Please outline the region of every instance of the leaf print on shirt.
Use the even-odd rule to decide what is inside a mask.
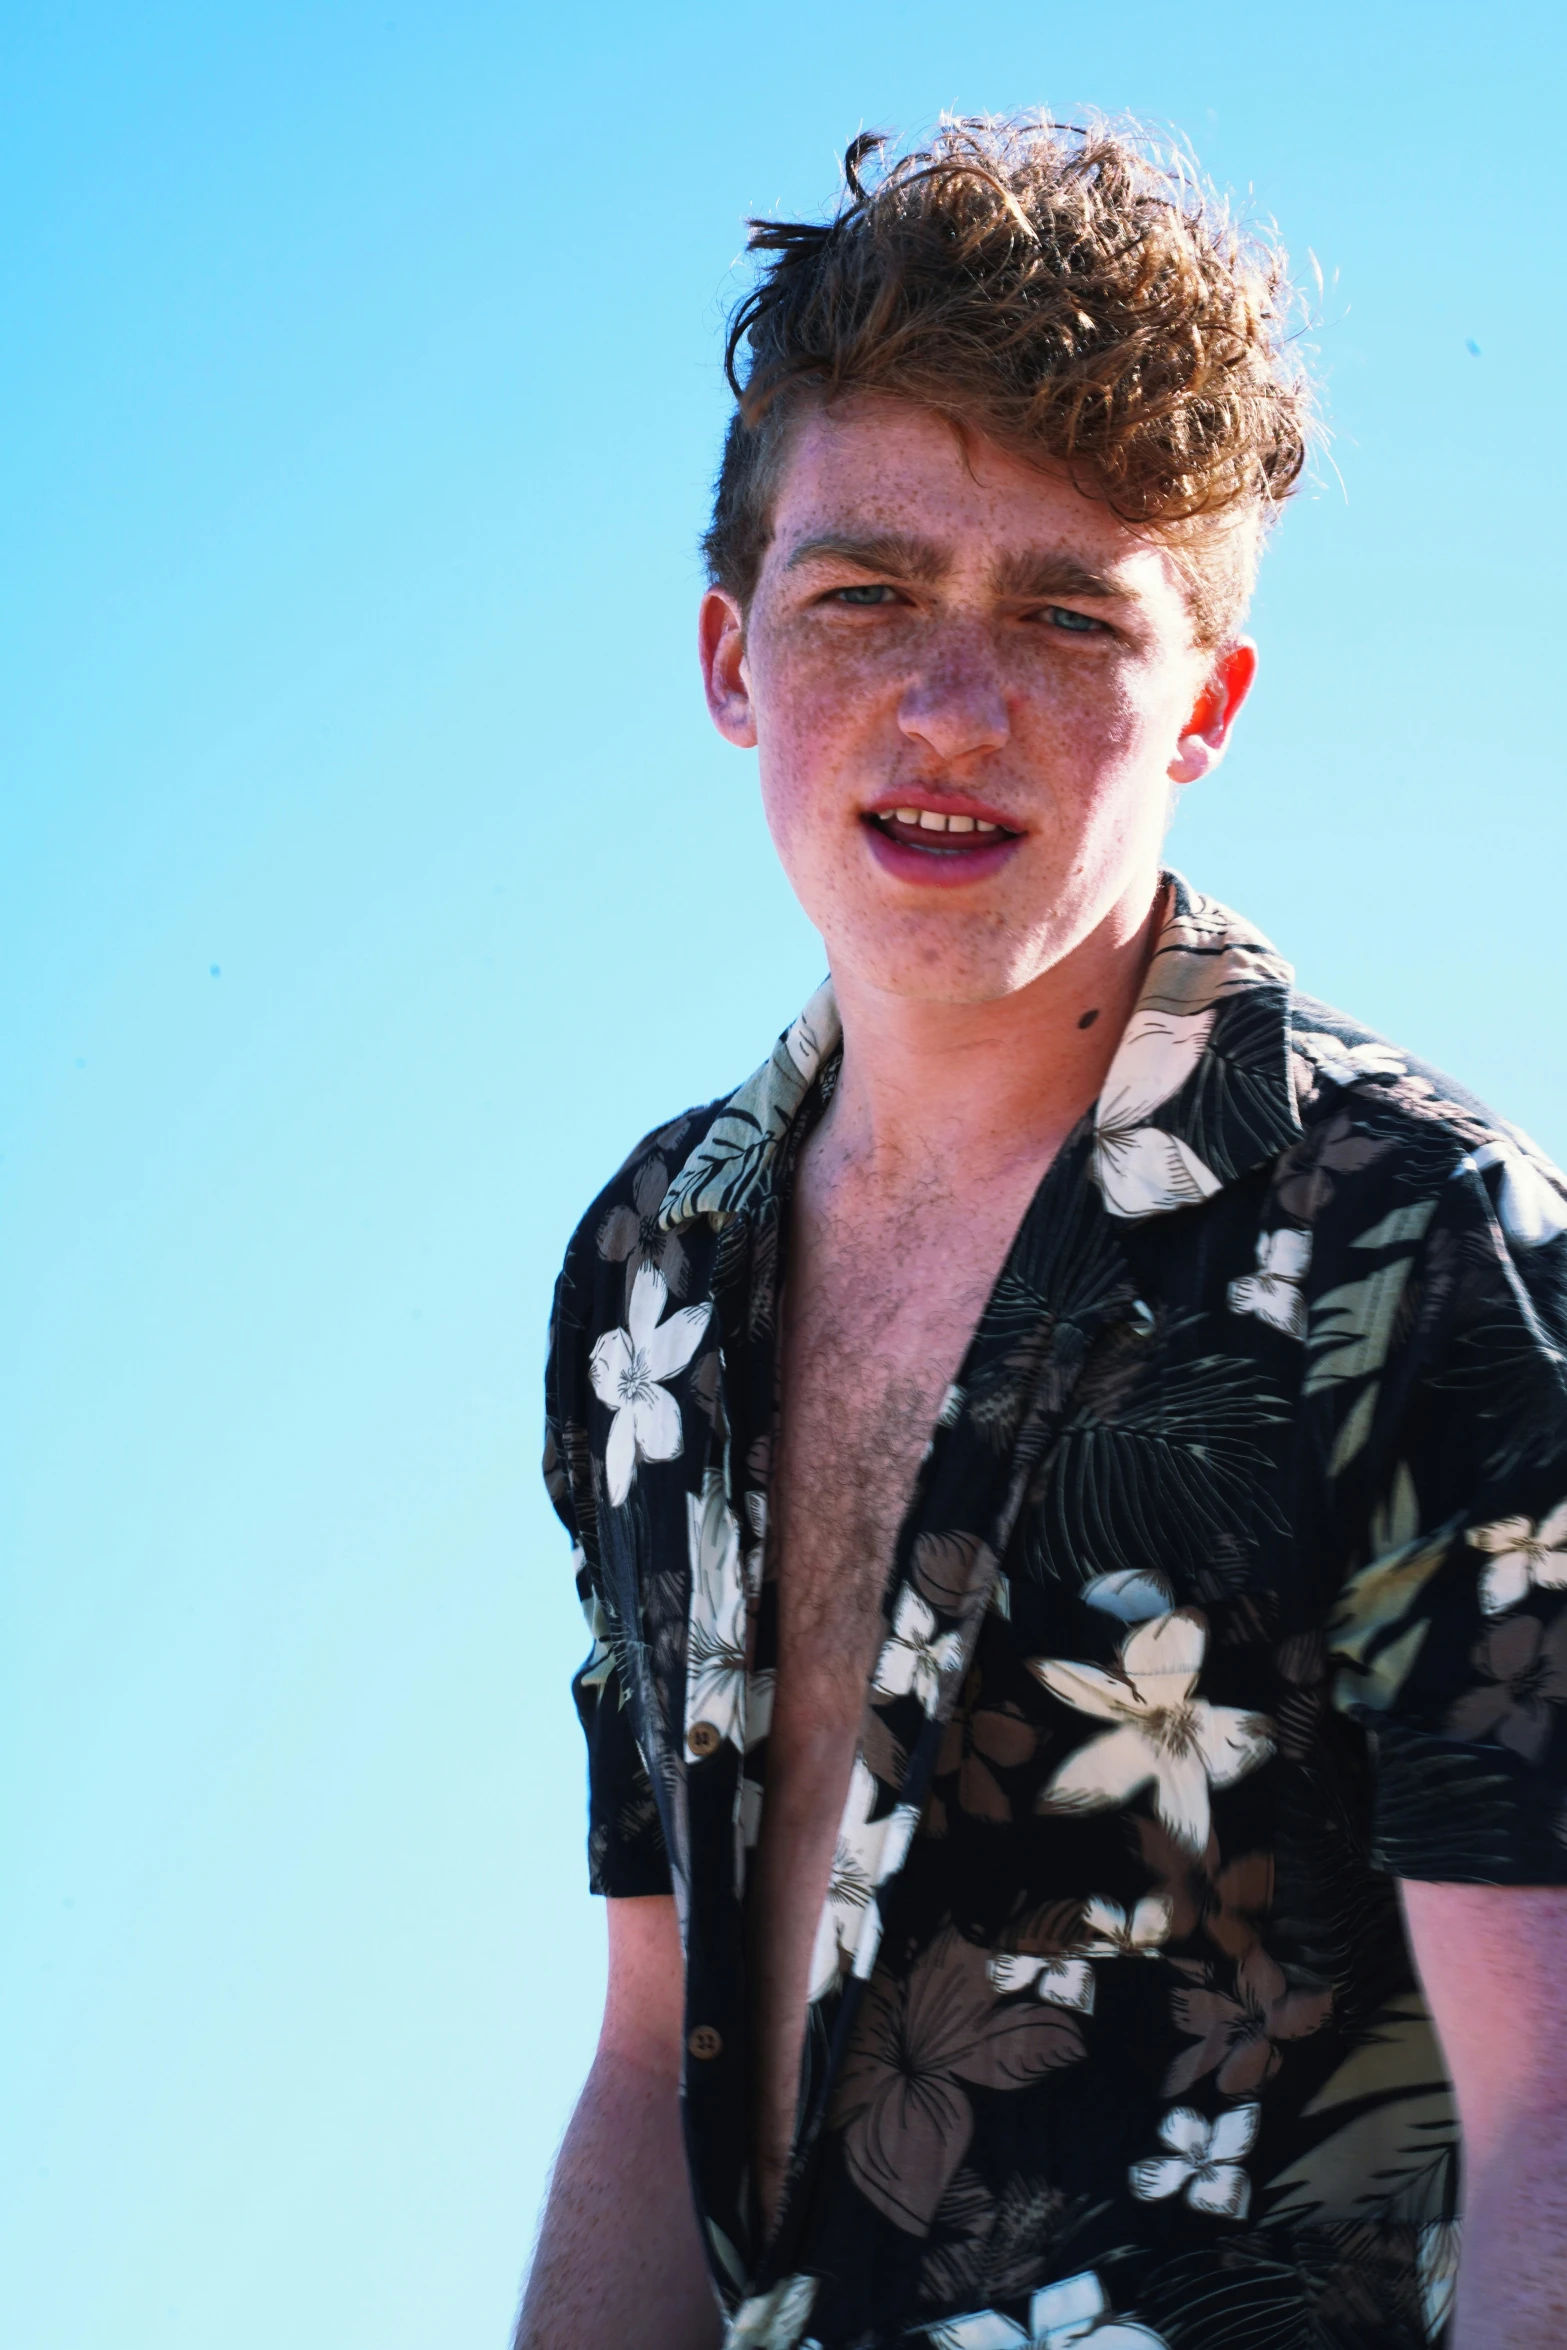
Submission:
[[[1082,2057],[1085,2048],[1077,2022],[1064,2011],[1030,2001],[999,2001],[989,1981],[985,1954],[947,1928],[938,1934],[902,1981],[879,1969],[867,1989],[834,2100],[832,2122],[842,2132],[845,2164],[860,2193],[898,2228],[917,2236],[926,2233],[973,2134],[974,2115],[964,2087],[1012,2091]]]
[[[1178,2029],[1197,2036],[1197,2044],[1173,2060],[1165,2078],[1164,2094],[1179,2097],[1210,2072],[1216,2074],[1216,2087],[1224,2096],[1247,2096],[1275,2075],[1282,2061],[1280,2044],[1308,2036],[1325,2026],[1333,2009],[1330,1991],[1292,1991],[1278,1963],[1257,1943],[1242,1958],[1236,1971],[1234,1996],[1220,1992],[1206,1979],[1191,1987],[1177,1986],[1172,1993],[1172,2015]]]
[[[1025,2320],[1017,2323],[994,2311],[977,2312],[928,2329],[927,2339],[933,2350],[1073,2350],[1073,2346],[1087,2342],[1095,2350],[1168,2350],[1163,2338],[1136,2322],[1114,2318],[1098,2276],[1087,2272],[1040,2289],[1033,2294]]]
[[[1177,1841],[1200,1854],[1210,1833],[1210,1787],[1227,1787],[1267,1759],[1274,1749],[1270,1725],[1259,1715],[1194,1698],[1206,1646],[1207,1626],[1200,1616],[1183,1610],[1138,1627],[1123,1644],[1117,1672],[1062,1660],[1030,1660],[1029,1668],[1062,1703],[1115,1725],[1076,1750],[1059,1768],[1038,1801],[1040,1810],[1096,1810],[1123,1804],[1151,1785],[1157,1815]]]
[[[1029,1570],[1083,1589],[1084,1599],[1112,1614],[1148,1616],[1168,1611],[1172,1572],[1198,1576],[1212,1567],[1221,1540],[1249,1552],[1277,1519],[1261,1480],[1271,1430],[1288,1416],[1284,1404],[1253,1363],[1235,1355],[1208,1355],[1152,1366],[1136,1384],[1101,1378],[1098,1357],[1090,1357],[1073,1397],[1071,1413],[1031,1492],[1021,1524]],[[1141,1576],[1148,1584],[1108,1582],[1110,1576]]]
[[[1226,2111],[1211,2123],[1190,2107],[1174,2107],[1160,2123],[1159,2136],[1168,2153],[1139,2161],[1131,2169],[1132,2192],[1141,2200],[1152,2201],[1183,2193],[1191,2207],[1215,2217],[1244,2219],[1250,2203],[1250,2182],[1241,2161],[1255,2143],[1261,2108],[1254,2103]]]
[[[726,1740],[744,1749],[745,1723],[747,1618],[738,1524],[727,1502],[722,1471],[709,1468],[704,1477],[701,1497],[686,1494],[691,1581],[687,1642],[686,1735],[688,1754],[702,1760]],[[699,1724],[718,1735],[692,1744],[692,1732]]]
[[[1518,1604],[1532,1589],[1567,1590],[1567,1503],[1565,1499],[1537,1524],[1519,1515],[1467,1530],[1467,1542],[1488,1555],[1480,1586],[1480,1605],[1487,1614],[1499,1614]]]
[[[1092,1172],[1111,1215],[1130,1221],[1213,1196],[1221,1180],[1185,1141],[1148,1123],[1154,1112],[1181,1090],[1202,1057],[1216,1014],[1210,1009],[1188,1015],[1149,1009],[1135,1014],[1123,1033],[1096,1109]]]
[[[929,1715],[937,1709],[942,1677],[961,1663],[963,1642],[957,1632],[936,1635],[934,1612],[907,1584],[899,1593],[892,1630],[878,1657],[872,1686],[880,1695],[913,1695]]]
[[[607,1493],[616,1508],[628,1498],[638,1460],[661,1462],[679,1458],[684,1445],[679,1409],[665,1385],[687,1366],[706,1327],[712,1309],[709,1302],[680,1310],[661,1322],[669,1291],[662,1274],[644,1265],[633,1280],[626,1327],[605,1332],[594,1345],[588,1364],[594,1394],[614,1414],[604,1456]]]
[[[1533,1616],[1514,1616],[1492,1628],[1473,1650],[1473,1661],[1485,1683],[1461,1694],[1452,1705],[1444,1726],[1450,1735],[1468,1739],[1491,1739],[1533,1764],[1541,1760],[1549,1742],[1556,1708],[1567,1701],[1567,1616],[1558,1616],[1547,1630]]]
[[[1461,2222],[1456,2220],[1428,2222],[1420,2231],[1417,2250],[1417,2271],[1427,2329],[1432,2341],[1439,2341],[1455,2301],[1461,2246]]]
[[[1310,1358],[1301,1393],[1307,1396],[1351,1382],[1365,1382],[1341,1422],[1328,1465],[1330,1476],[1338,1476],[1364,1447],[1370,1435],[1383,1371],[1418,1244],[1423,1239],[1438,1204],[1434,1197],[1416,1201],[1383,1217],[1349,1244],[1354,1250],[1398,1250],[1364,1276],[1337,1285],[1317,1299],[1311,1310],[1307,1343]]]
[[[1260,1235],[1256,1244],[1257,1272],[1229,1282],[1227,1295],[1232,1311],[1254,1315],[1293,1338],[1303,1339],[1306,1331],[1306,1305],[1301,1285],[1310,1266],[1312,1243],[1310,1232],[1282,1228]]]
[[[1302,2109],[1308,2119],[1336,2118],[1326,2137],[1314,2137],[1268,2184],[1270,2218],[1364,2215],[1419,2226],[1450,2219],[1455,2208],[1458,2123],[1454,2097],[1428,2011],[1419,1993],[1411,1990],[1368,2019],[1359,2042],[1342,2066]]]
[[[917,1808],[906,1804],[879,1818],[871,1818],[880,1791],[878,1782],[859,1756],[853,1766],[848,1797],[838,1833],[832,1870],[813,1949],[809,1998],[814,2003],[839,1984],[844,1958],[858,1976],[870,1974],[881,1932],[876,1887],[898,1872],[918,1818]]]

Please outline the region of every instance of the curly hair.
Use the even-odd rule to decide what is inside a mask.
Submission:
[[[1199,643],[1220,642],[1244,611],[1264,527],[1301,476],[1310,422],[1310,392],[1290,329],[1297,299],[1277,244],[1241,230],[1181,154],[1161,151],[1145,133],[1033,117],[943,120],[928,147],[901,154],[868,183],[864,166],[888,144],[885,133],[857,136],[844,156],[844,201],[827,224],[751,220],[749,250],[771,257],[731,317],[724,364],[735,399],[703,547],[711,579],[748,606],[762,565],[789,429],[804,407],[864,391],[901,395],[1035,463],[1062,468],[1076,487],[1179,550]]]

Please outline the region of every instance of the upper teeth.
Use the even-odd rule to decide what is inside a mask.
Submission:
[[[946,815],[929,809],[898,808],[894,812],[897,821],[909,826],[939,832],[966,833],[972,831],[993,832],[1000,828],[993,821],[961,814]]]

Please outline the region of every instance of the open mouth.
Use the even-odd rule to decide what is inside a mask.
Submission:
[[[872,813],[865,820],[877,833],[903,847],[946,857],[972,856],[1018,839],[1021,834],[998,821],[969,814],[944,813],[926,808],[906,807]]]

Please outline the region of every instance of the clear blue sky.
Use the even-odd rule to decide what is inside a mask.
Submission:
[[[1231,762],[1179,819],[1176,860],[1271,931],[1313,988],[1442,1062],[1566,1154],[1561,677],[1564,494],[1560,7],[1328,4],[1309,11],[796,0],[788,8],[481,6],[471,0],[63,5],[7,11],[0,71],[5,219],[0,877],[0,1524],[4,1601],[0,2339],[30,2350],[500,2350],[550,2154],[589,2053],[602,1974],[600,1917],[583,1890],[580,1748],[565,1681],[584,1644],[560,1542],[537,1489],[539,1357],[550,1280],[575,1212],[646,1126],[746,1073],[819,975],[821,952],[770,864],[747,761],[708,734],[690,653],[697,534],[721,421],[720,324],[748,211],[825,205],[843,143],[863,123],[918,129],[942,107],[1134,108],[1189,132],[1206,165],[1322,263],[1320,346],[1339,467],[1286,518],[1257,605],[1264,675]]]

